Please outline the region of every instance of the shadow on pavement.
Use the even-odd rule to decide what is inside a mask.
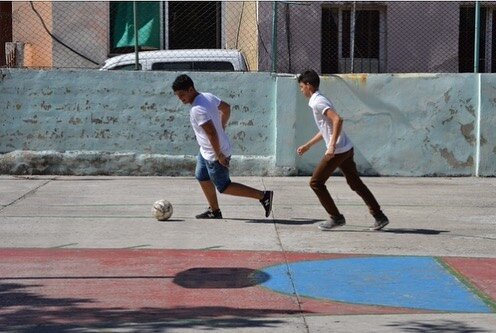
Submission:
[[[298,219],[300,218],[294,219],[273,219],[267,218],[269,219],[253,219],[249,220],[245,219],[232,219],[235,220],[242,220],[247,222],[245,223],[273,224],[273,223],[277,224],[292,225],[303,225],[314,224],[314,223],[323,221],[325,220],[319,219]]]
[[[345,227],[338,228],[331,230],[326,230],[325,232],[335,233],[336,232],[360,232],[383,233],[407,234],[431,235],[438,235],[442,233],[446,233],[451,232],[446,230],[423,229],[405,228],[392,228],[384,229],[379,231],[375,231],[367,229],[346,229],[346,225]]]
[[[437,235],[443,233],[447,233],[450,231],[444,230],[425,229],[395,228],[390,228],[382,230],[382,232],[390,233],[403,234],[412,234],[431,235]]]
[[[179,328],[212,330],[216,328],[244,328],[248,327],[259,328],[263,327],[268,328],[284,324],[285,320],[273,319],[269,317],[303,313],[302,311],[292,310],[263,308],[257,309],[208,306],[191,307],[151,308],[128,309],[122,308],[105,308],[96,306],[97,301],[89,299],[67,298],[50,298],[28,291],[38,285],[32,285],[12,283],[0,283],[0,326],[2,332],[31,333],[49,333],[90,332],[107,328],[120,329],[127,331],[144,333],[153,332],[165,332],[169,329]]]
[[[185,271],[179,273],[174,277],[173,282],[182,287],[192,289],[223,289],[244,288],[253,286],[264,283],[270,279],[270,277],[267,273],[260,271],[246,268],[230,267],[204,267],[200,268],[191,268]]]
[[[439,333],[443,332],[462,333],[480,333],[491,332],[485,329],[467,325],[466,323],[456,321],[448,320],[442,320],[440,321],[432,322],[412,321],[401,323],[397,323],[386,325],[388,326],[398,328],[398,331],[405,332],[420,332]]]

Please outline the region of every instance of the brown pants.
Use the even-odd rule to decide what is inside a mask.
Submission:
[[[376,215],[382,213],[379,205],[374,196],[360,178],[353,158],[354,154],[354,150],[352,149],[349,151],[341,154],[337,154],[329,160],[324,156],[313,172],[310,182],[310,186],[316,194],[324,208],[331,217],[336,217],[340,216],[340,213],[325,185],[326,181],[330,178],[334,171],[338,168],[342,171],[350,188],[354,191],[361,197],[368,207],[371,214]]]

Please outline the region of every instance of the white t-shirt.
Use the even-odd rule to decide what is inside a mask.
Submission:
[[[327,98],[322,95],[317,90],[311,97],[309,101],[309,105],[312,109],[315,121],[326,143],[326,147],[329,147],[330,142],[333,131],[333,127],[332,123],[329,118],[325,115],[326,111],[331,108],[334,109],[333,105]],[[347,136],[343,129],[342,129],[336,143],[335,154],[340,154],[348,151],[354,147],[351,141]]]
[[[210,93],[199,93],[194,100],[190,112],[190,121],[196,136],[197,141],[200,146],[200,152],[203,158],[209,161],[215,161],[217,158],[209,139],[204,130],[201,126],[211,120],[217,132],[221,151],[226,156],[231,156],[231,145],[227,136],[222,126],[220,112],[218,108],[221,102],[219,98]]]

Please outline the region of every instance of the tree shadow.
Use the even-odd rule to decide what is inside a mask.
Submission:
[[[467,325],[466,323],[457,321],[449,320],[437,320],[436,322],[416,321],[412,321],[401,323],[399,322],[395,323],[386,325],[388,326],[398,328],[402,332],[420,332],[439,333],[443,332],[462,333],[480,333],[491,332],[486,329]]]
[[[114,329],[122,329],[128,332],[166,332],[173,329],[197,329],[212,330],[216,328],[268,328],[280,326],[287,322],[283,319],[271,319],[270,317],[300,314],[305,312],[297,309],[243,308],[221,306],[165,307],[145,307],[137,309],[98,307],[98,300],[83,298],[61,298],[49,297],[30,291],[36,288],[43,288],[43,284],[0,282],[0,331],[20,333],[66,333],[78,331],[82,328],[91,330]],[[174,278],[173,282],[186,288],[239,288],[250,287],[264,282],[270,278],[268,274],[248,268],[193,268],[165,278]],[[52,277],[61,280],[82,278],[99,280],[99,276],[89,277]],[[26,278],[20,278],[26,280],[38,279],[42,281],[43,277]],[[117,276],[108,278],[130,278]]]

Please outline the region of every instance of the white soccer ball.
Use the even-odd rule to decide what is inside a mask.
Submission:
[[[164,199],[163,199],[156,201],[153,205],[152,210],[152,214],[157,220],[162,221],[168,220],[172,215],[173,211],[173,209],[172,204],[168,201]]]

